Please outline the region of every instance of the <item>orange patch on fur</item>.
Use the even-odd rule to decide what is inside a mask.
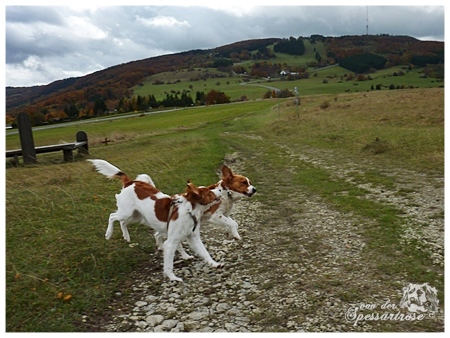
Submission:
[[[140,200],[142,200],[146,198],[150,198],[154,200],[156,199],[156,194],[160,191],[153,186],[147,183],[140,181],[133,181],[132,183],[136,184],[135,185],[135,192],[137,196]]]
[[[196,188],[196,191],[191,191],[193,190],[187,189],[185,196],[186,198],[193,206],[194,209],[197,203],[204,205],[206,205],[212,203],[217,198],[215,194],[208,188]]]
[[[221,200],[220,202],[210,207],[205,213],[209,213],[208,212],[212,214],[214,214],[217,210],[219,207],[221,203]]]
[[[167,197],[157,199],[156,194],[160,192],[157,188],[145,182],[139,181],[132,181],[135,185],[135,192],[138,198],[142,200],[146,198],[150,198],[155,201],[155,214],[158,220],[162,222],[167,222],[169,215],[172,199]],[[178,217],[178,208],[174,206],[172,213],[171,220],[176,220]]]
[[[124,188],[132,184],[134,182],[125,174],[126,173],[120,172],[116,174],[117,177],[121,179],[122,183]]]
[[[167,222],[169,216],[170,206],[172,199],[170,198],[163,198],[159,199],[156,199],[154,208],[155,210],[155,214],[158,220],[162,222]],[[172,212],[171,221],[177,220],[178,216],[178,208],[174,207]]]

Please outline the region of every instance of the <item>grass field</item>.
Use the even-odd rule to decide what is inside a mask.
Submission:
[[[251,101],[244,103],[194,108],[140,117],[84,125],[79,128],[86,131],[90,140],[90,158],[104,158],[132,176],[147,172],[162,191],[171,194],[182,192],[187,177],[197,184],[208,184],[217,180],[216,172],[226,155],[238,151],[245,155],[261,154],[261,163],[274,168],[282,168],[275,144],[288,146],[301,151],[302,147],[333,152],[335,156],[356,162],[370,161],[379,167],[413,170],[426,175],[444,175],[444,88],[406,90],[358,92],[302,96],[300,108],[295,107],[292,99]],[[127,293],[126,286],[132,285],[129,275],[138,265],[142,265],[153,251],[154,240],[151,232],[143,226],[133,227],[130,232],[132,238],[140,238],[140,246],[129,247],[117,232],[109,242],[104,239],[108,216],[115,208],[114,194],[121,189],[118,181],[109,181],[94,171],[83,157],[72,163],[61,163],[61,154],[39,155],[40,165],[13,167],[6,162],[6,330],[16,332],[68,332],[89,330],[83,323],[83,314],[102,316],[116,292]],[[363,224],[369,243],[367,255],[376,260],[382,250],[384,255],[395,255],[396,260],[389,264],[379,260],[380,274],[420,276],[421,280],[443,290],[443,271],[413,247],[400,246],[398,235],[402,221],[395,206],[387,206],[370,200],[364,201],[357,197],[365,191],[352,191],[345,181],[334,177],[329,169],[314,167],[299,161],[297,173],[292,182],[313,194],[322,197],[337,208],[371,219],[387,231],[377,232],[368,224]],[[34,135],[36,146],[73,140],[77,126],[36,131]],[[255,198],[267,202],[269,197],[264,191],[264,166],[255,166],[249,173],[260,192]],[[358,180],[376,185],[387,184],[398,177],[387,177],[375,171],[358,175]],[[18,148],[19,142],[17,135],[6,135],[6,149]],[[280,195],[271,201],[274,208],[280,207],[285,199]],[[389,249],[380,249],[380,242],[390,242]],[[112,141],[107,147],[100,141],[106,137]],[[335,192],[348,190],[350,195],[341,196]],[[443,291],[439,296],[443,304]]]
[[[231,76],[227,74],[218,72],[213,69],[197,69],[192,71],[184,70],[174,72],[160,73],[150,77],[141,85],[133,88],[134,94],[143,96],[153,94],[158,101],[164,99],[167,93],[189,91],[194,99],[197,91],[208,93],[211,90],[222,91],[230,97],[233,102],[244,96],[249,100],[261,99],[268,89],[250,85],[257,84],[275,87],[281,90],[286,89],[293,91],[295,86],[299,89],[299,96],[325,93],[366,92],[374,90],[377,85],[381,85],[382,90],[387,90],[392,85],[400,87],[429,88],[442,87],[444,82],[431,78],[423,78],[419,68],[408,72],[400,67],[393,67],[370,74],[372,80],[360,81],[352,80],[347,82],[345,76],[351,72],[338,66],[316,70],[312,70],[309,79],[289,81],[276,78],[269,81],[266,79],[252,80],[247,84],[241,76]],[[207,71],[213,74],[223,74],[225,78],[211,78],[195,81],[190,80]],[[405,75],[401,76],[393,76],[393,74],[402,70]],[[165,81],[164,84],[154,85],[155,80]],[[282,63],[282,59],[276,59],[272,62]],[[288,56],[291,63],[292,62],[292,56]]]
[[[409,71],[404,67],[398,66],[377,71],[369,76],[373,79],[365,81],[346,80],[345,76],[353,72],[338,66],[319,69],[308,68],[310,75],[309,79],[290,81],[277,77],[270,80],[264,79],[247,79],[238,75],[231,76],[227,73],[221,72],[213,68],[203,68],[187,69],[170,72],[159,73],[149,77],[141,84],[133,88],[134,94],[144,96],[152,94],[159,100],[165,99],[167,93],[180,93],[184,91],[189,91],[194,99],[197,91],[206,93],[211,90],[222,91],[230,97],[232,101],[238,101],[244,96],[249,100],[261,99],[268,90],[259,86],[244,85],[247,81],[277,88],[281,90],[286,89],[293,91],[296,86],[300,96],[327,93],[363,92],[374,90],[379,84],[384,91],[392,85],[396,87],[433,88],[443,86],[443,81],[431,78],[424,78],[420,68],[413,69]],[[273,64],[287,65],[291,67],[301,66],[307,68],[307,64],[315,61],[316,50],[323,58],[326,54],[325,45],[321,42],[312,45],[308,39],[304,39],[305,52],[301,57],[282,53],[276,53],[277,57],[266,61]],[[249,60],[235,64],[250,68],[255,61]],[[401,71],[405,74],[401,76],[392,75]],[[197,80],[208,75],[213,77],[201,80]],[[159,81],[164,84],[154,84]],[[274,46],[268,46],[270,50]]]

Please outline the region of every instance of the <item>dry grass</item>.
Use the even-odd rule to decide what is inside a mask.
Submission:
[[[275,132],[286,141],[293,137],[297,143],[328,149],[333,149],[337,152],[351,152],[358,155],[365,150],[369,150],[366,154],[379,155],[377,160],[392,161],[399,165],[427,170],[436,170],[443,173],[444,143],[444,89],[417,89],[385,92],[358,93],[341,95],[335,101],[330,94],[303,98],[298,119],[296,112],[296,107],[287,101],[281,111],[281,118],[273,123],[272,127]],[[329,102],[329,106],[325,110],[321,107],[324,101]]]

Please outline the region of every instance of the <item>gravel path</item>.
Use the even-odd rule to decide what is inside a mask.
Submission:
[[[223,231],[208,224],[202,224],[202,239],[214,259],[225,263],[224,270],[214,270],[196,258],[190,261],[176,260],[174,267],[176,272],[185,282],[179,283],[170,282],[162,276],[162,253],[158,252],[150,256],[147,266],[134,274],[135,284],[128,286],[128,292],[118,292],[111,308],[112,315],[107,323],[102,324],[102,331],[117,332],[131,331],[154,332],[252,332],[285,331],[294,332],[375,331],[386,330],[386,321],[364,320],[356,324],[348,315],[355,307],[364,304],[385,304],[388,299],[397,304],[401,297],[402,288],[411,282],[399,276],[395,281],[380,275],[377,269],[364,253],[365,243],[360,223],[370,224],[370,220],[362,220],[354,215],[341,213],[317,197],[307,195],[289,184],[289,172],[295,169],[295,161],[302,160],[334,171],[336,176],[354,183],[350,173],[365,169],[352,163],[333,168],[332,158],[325,153],[319,154],[303,149],[301,154],[289,149],[280,149],[280,155],[286,159],[286,173],[272,173],[268,180],[278,179],[277,190],[270,192],[288,197],[284,205],[275,207],[266,205],[254,198],[240,201],[235,208],[233,217],[239,224],[242,241],[228,240]],[[370,193],[367,197],[394,204],[405,212],[405,239],[424,236],[421,230],[426,222],[428,229],[422,249],[430,254],[437,266],[443,266],[443,239],[444,219],[435,215],[443,214],[443,177],[427,178],[411,172],[405,175],[405,180],[391,190],[378,187],[364,186]],[[426,320],[432,331],[444,330],[443,307],[440,303],[441,312]],[[240,161],[239,154],[233,154],[227,159],[233,171],[245,173],[245,163]],[[416,331],[414,322],[394,322],[387,329],[393,331]],[[268,193],[269,182],[255,182],[259,193]],[[405,192],[400,196],[394,193],[400,189]],[[254,162],[259,157],[255,153]]]

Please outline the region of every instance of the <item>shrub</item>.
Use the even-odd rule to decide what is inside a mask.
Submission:
[[[327,100],[325,100],[320,106],[321,109],[326,109],[330,106],[330,102]]]

